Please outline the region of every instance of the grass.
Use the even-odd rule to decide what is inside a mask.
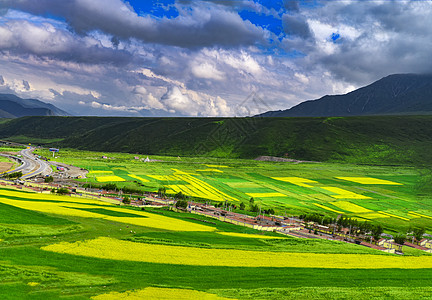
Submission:
[[[261,155],[284,156],[302,160],[381,165],[430,165],[432,154],[429,150],[432,145],[430,137],[432,133],[432,116],[395,116],[320,118],[118,118],[78,117],[28,117],[11,120],[0,125],[0,137],[16,141],[49,144],[54,146],[78,148],[85,150],[100,150],[114,152],[122,152],[178,156],[182,157],[207,156],[223,158],[255,158]]]
[[[160,216],[213,227],[215,232],[198,232],[176,231],[117,222],[102,218],[87,218],[78,216],[36,212],[2,203],[0,207],[0,228],[8,228],[12,230],[0,243],[0,274],[2,281],[0,288],[0,298],[5,299],[27,298],[32,299],[52,299],[61,297],[84,298],[114,291],[119,292],[143,289],[147,287],[183,288],[242,299],[256,298],[265,299],[290,299],[309,294],[319,298],[343,296],[348,298],[361,295],[408,295],[425,296],[431,289],[432,269],[373,269],[369,270],[290,267],[285,268],[217,267],[123,261],[96,258],[43,251],[41,247],[64,242],[71,243],[105,237],[150,245],[163,245],[169,247],[185,246],[194,249],[200,248],[297,253],[325,253],[330,256],[335,253],[378,255],[384,257],[394,256],[356,245],[320,240],[307,240],[291,238],[272,239],[245,238],[234,234],[264,234],[253,230],[199,216],[158,209],[146,209],[146,214]],[[109,206],[105,205],[90,210],[101,215],[115,213],[117,217],[128,218],[140,211],[130,208]],[[11,201],[31,201],[33,193],[20,192]],[[64,196],[57,202],[71,207],[76,204],[76,199]],[[124,253],[132,257],[145,256],[145,253]],[[217,232],[233,232],[234,236],[218,234]],[[34,203],[45,205],[43,199],[37,199]],[[264,235],[282,237],[270,232]],[[424,253],[413,252],[409,254],[416,256]],[[33,231],[23,234],[26,230]],[[205,223],[200,220],[211,221]]]

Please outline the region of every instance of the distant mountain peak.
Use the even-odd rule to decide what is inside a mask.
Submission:
[[[258,116],[269,117],[320,117],[343,116],[380,115],[424,114],[432,114],[432,74],[392,74],[381,79],[371,84],[343,95],[327,95],[315,100],[308,100],[286,110],[272,111],[264,113]]]
[[[0,94],[0,118],[15,118],[27,116],[70,116],[70,114],[62,110],[51,104],[43,102],[39,100],[35,99],[23,99],[15,95],[11,94]]]

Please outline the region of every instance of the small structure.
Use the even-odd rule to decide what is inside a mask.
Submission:
[[[136,160],[139,160],[139,157],[138,156],[134,156],[135,161]]]
[[[147,156],[145,160],[143,161],[146,162],[150,162],[150,160],[148,156]]]
[[[108,159],[108,157],[106,156],[102,156],[103,159]]]

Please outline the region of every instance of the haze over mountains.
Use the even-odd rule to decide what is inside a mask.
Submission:
[[[272,111],[261,114],[258,116],[267,117],[320,117],[343,116],[387,115],[422,114],[432,114],[432,74],[395,74],[383,78],[369,85],[343,95],[327,95],[319,99],[306,101],[286,110]]]
[[[35,99],[23,99],[12,94],[0,94],[0,118],[17,118],[27,116],[69,116],[70,114],[62,110],[51,104],[46,103]]]

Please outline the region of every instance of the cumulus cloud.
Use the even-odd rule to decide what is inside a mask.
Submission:
[[[191,68],[193,75],[194,75],[199,78],[210,79],[219,80],[223,80],[224,78],[224,73],[220,71],[213,65],[208,62],[205,62],[199,63],[196,62],[192,64],[192,68]]]
[[[65,18],[69,25],[77,32],[83,34],[96,30],[109,34],[121,39],[127,39],[134,38],[146,43],[152,43],[191,48],[220,45],[219,46],[232,47],[242,45],[252,45],[265,41],[265,31],[248,21],[244,21],[237,13],[212,4],[202,5],[198,1],[191,6],[185,7],[178,4],[179,16],[175,18],[165,18],[157,20],[148,15],[139,16],[128,3],[120,0],[73,0],[65,2],[54,0],[41,0],[36,2],[32,0],[4,0],[0,3],[1,7],[15,8],[35,14],[42,15],[49,13]],[[207,6],[212,5],[212,10]]]
[[[123,65],[127,63],[131,60],[131,56],[127,52],[111,49],[104,47],[94,39],[77,37],[63,28],[58,28],[47,22],[35,22],[19,19],[8,19],[7,15],[0,24],[0,50],[16,54],[27,54],[56,59],[63,61],[73,61],[81,63],[97,64],[104,63]]]
[[[432,72],[430,49],[432,45],[432,1],[263,1],[251,0],[229,1],[176,1],[164,7],[176,12],[169,16],[154,15],[152,11],[141,11],[124,0],[72,0],[68,1],[46,0],[0,0],[0,9],[5,8],[0,15],[0,63],[1,67],[0,90],[48,101],[73,114],[130,116],[165,115],[221,116],[255,114],[269,109],[285,109],[305,100],[318,98],[325,94],[343,93],[392,73]],[[258,95],[265,105],[258,105],[256,101],[247,102],[251,94]]]

